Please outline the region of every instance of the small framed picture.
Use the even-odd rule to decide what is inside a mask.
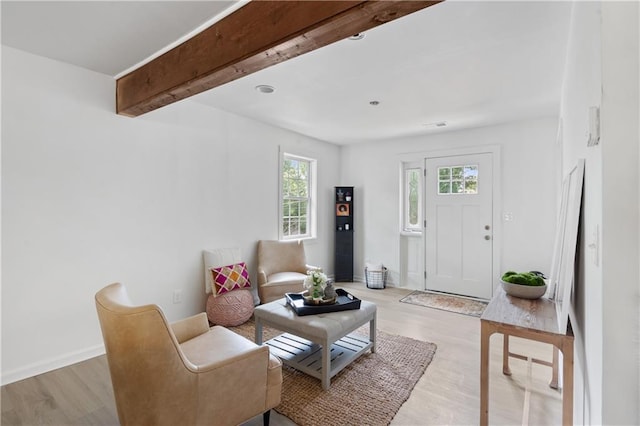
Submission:
[[[349,211],[349,204],[344,203],[340,203],[336,205],[336,215],[339,216],[349,216],[350,212]]]

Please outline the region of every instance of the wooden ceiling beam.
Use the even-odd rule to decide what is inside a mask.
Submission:
[[[284,1],[254,0],[190,39],[117,80],[116,93],[116,108],[119,115],[137,116],[162,107],[327,45],[430,6],[441,1],[370,1]]]

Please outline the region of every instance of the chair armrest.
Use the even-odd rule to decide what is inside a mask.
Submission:
[[[206,313],[203,312],[198,314],[175,322],[171,324],[171,327],[178,342],[178,343],[182,343],[193,338],[209,331],[209,325]]]
[[[257,273],[258,271],[258,285],[264,284],[267,283],[267,274],[265,270],[263,268],[259,267]]]
[[[322,268],[317,266],[307,264],[305,265],[308,271],[318,271],[322,272]]]
[[[179,346],[187,362],[187,367],[193,371],[201,373],[234,367],[234,365],[241,365],[252,359],[261,359],[266,370],[269,357],[269,348],[265,346],[258,346],[253,342],[222,326],[214,326],[205,333],[187,341]]]
[[[223,369],[236,368],[237,365],[242,365],[247,362],[251,363],[260,362],[264,367],[266,369],[268,365],[269,355],[269,351],[268,347],[254,345],[256,347],[244,348],[226,359],[213,359],[206,361],[202,361],[196,365],[197,371],[200,373],[204,373]]]

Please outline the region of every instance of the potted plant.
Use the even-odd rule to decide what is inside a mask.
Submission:
[[[306,304],[312,304],[316,305],[323,304],[330,304],[335,303],[336,299],[335,290],[328,298],[325,292],[329,278],[320,270],[307,270],[307,276],[304,281],[304,287],[306,290],[302,294]],[[330,290],[333,290],[332,285]]]

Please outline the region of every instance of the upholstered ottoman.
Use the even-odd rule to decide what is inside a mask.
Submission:
[[[210,322],[217,325],[228,326],[235,326],[245,323],[252,315],[254,310],[253,295],[249,290],[244,289],[234,290],[234,291],[217,296],[209,295],[206,307],[207,316]]]
[[[225,248],[212,250],[204,250],[203,255],[205,278],[205,292],[209,294],[206,304],[207,317],[211,323],[224,326],[237,326],[247,321],[252,316],[254,305],[254,299],[246,265],[242,260],[240,248]]]
[[[262,325],[267,325],[286,332],[286,333],[266,342],[272,353],[278,356],[285,364],[321,380],[323,389],[329,389],[331,378],[369,349],[375,353],[376,329],[376,317],[377,309],[375,304],[362,300],[360,309],[304,316],[298,316],[292,308],[286,304],[286,299],[283,298],[254,308],[255,323],[255,339],[257,344],[262,344]],[[350,333],[369,322],[369,337]]]

